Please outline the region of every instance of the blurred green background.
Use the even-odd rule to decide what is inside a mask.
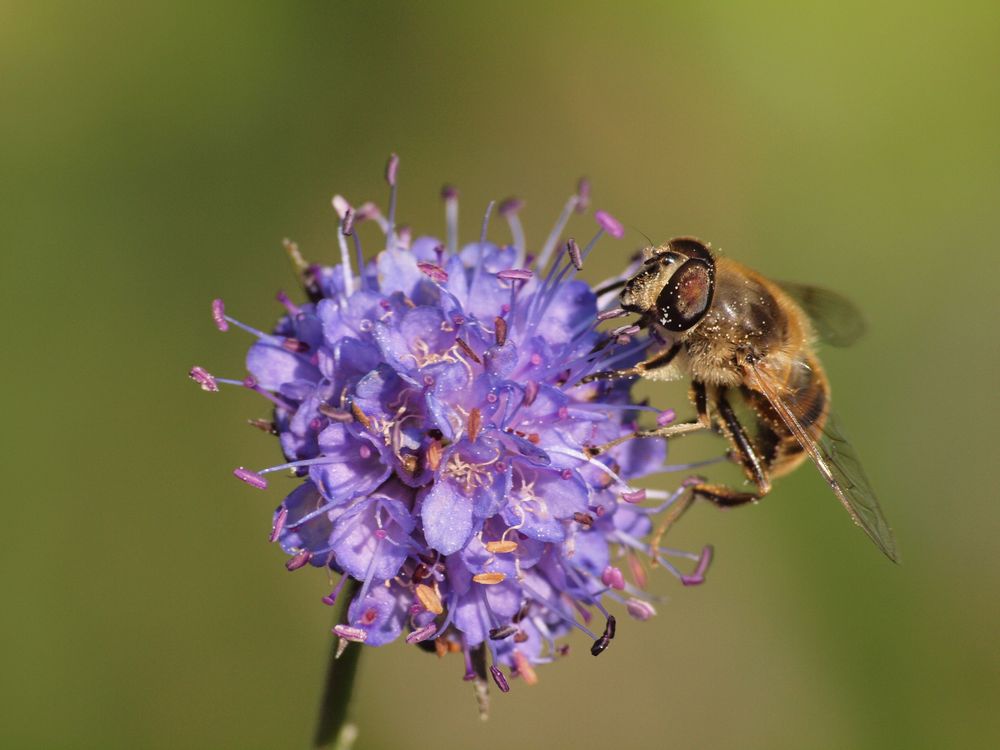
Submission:
[[[441,183],[461,187],[463,236],[474,237],[486,201],[518,193],[529,238],[540,242],[581,173],[593,181],[595,203],[656,240],[694,233],[769,275],[824,284],[849,294],[870,316],[870,334],[852,350],[824,352],[837,406],[881,493],[905,560],[895,568],[856,530],[813,470],[795,472],[759,507],[726,513],[698,506],[677,532],[688,545],[715,542],[718,555],[707,586],[685,590],[660,576],[661,616],[646,624],[622,621],[613,649],[597,661],[574,639],[575,656],[539,670],[540,685],[493,698],[493,720],[481,725],[460,664],[396,645],[366,653],[357,698],[362,747],[517,747],[994,748],[1000,743],[1000,618],[995,426],[997,422],[996,244],[1000,172],[1000,11],[996,3],[500,3],[4,3],[0,7],[0,201],[6,366],[4,613],[0,627],[0,746],[14,748],[300,748],[308,745],[330,638],[325,576],[315,571],[286,574],[281,551],[265,544],[277,489],[264,499],[229,476],[232,466],[272,464],[278,446],[243,423],[266,412],[248,393],[202,394],[185,373],[195,362],[221,374],[240,375],[247,338],[213,330],[207,302],[220,295],[237,316],[266,328],[279,312],[272,294],[295,286],[279,241],[293,236],[313,260],[336,257],[331,194],[384,202],[383,163],[392,149],[401,154],[401,217],[423,232],[442,232]],[[589,272],[596,281],[644,240],[633,230],[621,244],[603,243]],[[683,389],[654,396],[686,413]],[[691,442],[679,455],[707,455],[719,444]],[[593,219],[581,218],[569,232],[589,236]]]

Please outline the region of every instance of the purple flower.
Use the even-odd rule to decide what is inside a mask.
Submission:
[[[588,207],[590,189],[584,185],[569,201],[545,244],[534,254],[526,247],[515,200],[504,201],[499,212],[511,228],[512,244],[502,247],[487,241],[488,209],[479,241],[460,247],[457,236],[457,191],[446,189],[446,238],[416,237],[394,223],[397,160],[386,170],[392,193],[387,216],[370,203],[355,208],[338,195],[340,263],[331,267],[305,264],[293,243],[285,245],[301,276],[308,301],[299,304],[278,293],[286,312],[269,334],[230,318],[220,300],[212,302],[212,317],[221,331],[239,327],[253,336],[243,380],[217,378],[198,366],[189,374],[206,392],[224,384],[252,389],[271,402],[274,422],[253,422],[278,436],[286,462],[257,471],[239,467],[233,474],[262,491],[275,471],[289,472],[299,482],[275,510],[270,537],[289,555],[289,570],[312,565],[342,574],[336,589],[323,600],[331,605],[349,578],[361,585],[334,632],[345,641],[382,645],[406,633],[406,642],[465,653],[465,677],[476,677],[475,661],[486,665],[501,691],[510,687],[501,667],[533,684],[535,666],[568,653],[562,640],[573,628],[585,633],[596,656],[614,639],[616,622],[607,604],[644,621],[656,613],[644,592],[646,563],[664,567],[687,586],[702,582],[711,548],[696,554],[658,546],[666,525],[654,532],[653,516],[679,506],[685,487],[672,492],[639,487],[635,481],[682,467],[666,466],[666,443],[658,439],[619,440],[634,433],[642,412],[661,423],[673,417],[633,401],[627,380],[581,382],[588,374],[637,363],[653,342],[634,327],[610,330],[602,321],[615,317],[616,278],[597,291],[576,276],[602,235],[620,238],[623,226],[606,212],[596,212],[597,234],[581,248],[572,238],[556,251],[567,220]],[[385,248],[365,263],[358,232],[362,222],[376,223],[385,237]],[[690,573],[681,573],[670,559],[687,561]]]

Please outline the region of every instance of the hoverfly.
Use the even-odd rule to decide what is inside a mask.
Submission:
[[[640,433],[635,436],[672,436],[707,428],[721,434],[729,441],[731,458],[740,465],[754,490],[745,491],[702,481],[692,486],[691,498],[702,497],[724,508],[758,500],[770,492],[772,479],[785,475],[810,458],[850,515],[887,557],[898,562],[895,539],[857,456],[830,413],[830,385],[812,346],[817,339],[839,346],[851,344],[865,329],[858,309],[837,294],[816,287],[778,283],[730,259],[715,255],[706,244],[692,237],[678,237],[661,246],[644,249],[642,264],[619,293],[622,311],[641,315],[640,326],[649,327],[656,339],[665,343],[648,359],[624,370],[595,373],[586,380],[638,377],[654,380],[691,379],[690,395],[697,413],[697,419]],[[739,395],[751,409],[755,430],[748,431],[737,416],[730,399]]]

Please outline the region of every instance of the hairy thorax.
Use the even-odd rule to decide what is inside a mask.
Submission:
[[[737,386],[743,382],[742,369],[748,362],[762,363],[766,361],[772,366],[781,369],[786,365],[789,356],[801,351],[806,334],[786,315],[784,294],[770,281],[728,259],[720,258],[717,262],[715,295],[710,308],[702,322],[682,338],[687,369],[694,379],[710,385]]]

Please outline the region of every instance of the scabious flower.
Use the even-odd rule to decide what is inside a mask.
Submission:
[[[386,175],[392,191],[386,216],[371,202],[355,207],[338,195],[340,264],[328,266],[306,264],[293,243],[286,243],[308,299],[300,304],[279,292],[285,314],[269,334],[231,318],[220,299],[211,304],[218,329],[241,328],[255,339],[248,352],[244,380],[222,379],[197,366],[189,374],[207,392],[226,384],[252,389],[273,404],[273,421],[253,421],[278,437],[286,462],[262,470],[236,469],[233,474],[259,491],[269,488],[268,474],[287,471],[300,481],[274,512],[270,538],[288,554],[287,569],[317,566],[341,575],[325,602],[333,605],[349,580],[355,593],[334,633],[343,641],[379,646],[405,635],[406,643],[464,654],[465,678],[483,681],[487,670],[503,693],[510,689],[506,672],[533,684],[536,666],[565,655],[570,647],[562,640],[574,629],[585,632],[595,656],[614,638],[616,621],[606,606],[612,603],[642,621],[656,614],[645,589],[647,565],[664,567],[686,585],[701,583],[712,548],[694,554],[658,546],[665,527],[678,512],[684,485],[671,492],[638,487],[634,482],[668,470],[664,440],[629,439],[643,411],[663,425],[674,415],[633,401],[628,380],[584,380],[588,375],[635,364],[654,343],[634,325],[610,330],[602,322],[617,316],[615,278],[594,290],[576,275],[602,237],[621,238],[622,226],[607,213],[596,211],[597,232],[582,249],[572,238],[557,248],[569,218],[588,209],[589,190],[583,181],[537,254],[528,253],[515,199],[499,205],[513,240],[503,247],[488,241],[489,208],[478,241],[459,247],[457,191],[445,188],[446,240],[417,236],[395,223],[397,159],[391,158]],[[365,262],[356,228],[363,221],[375,222],[385,236],[384,250]],[[683,575],[669,558],[688,561],[694,572]],[[653,517],[665,511],[666,521],[655,534]]]

